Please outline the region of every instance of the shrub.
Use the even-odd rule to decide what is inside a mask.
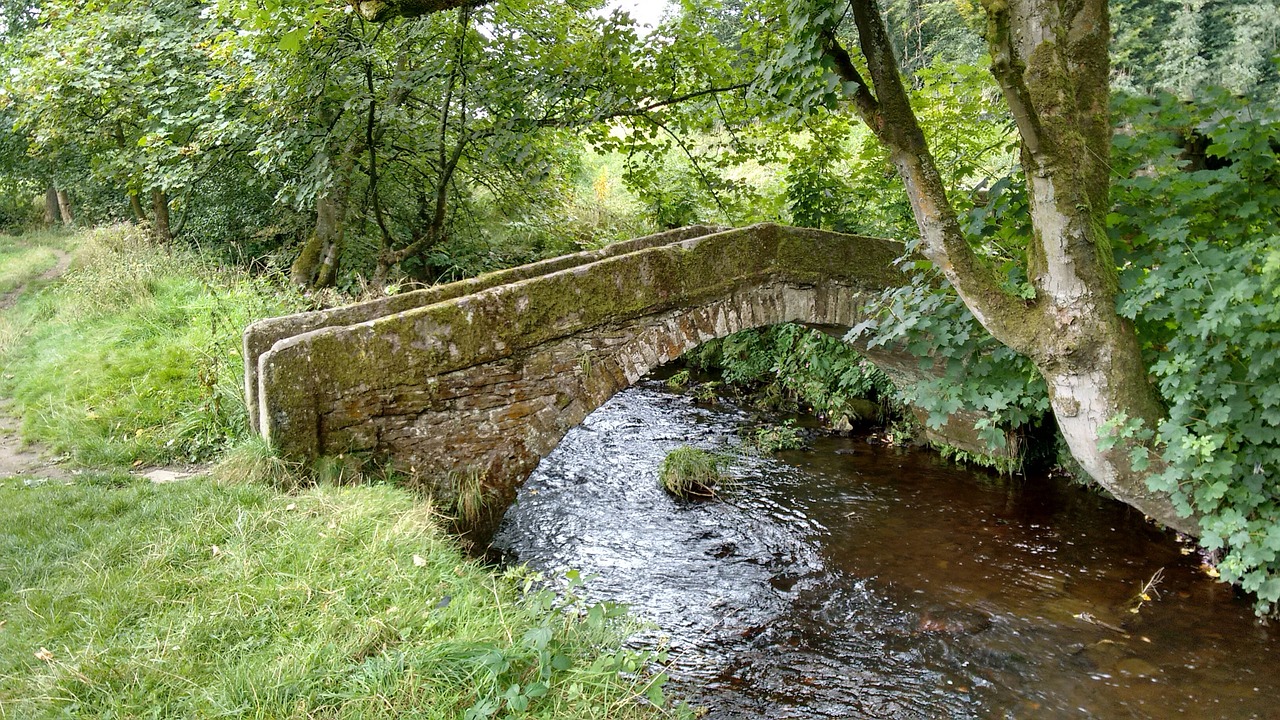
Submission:
[[[715,497],[717,487],[727,479],[724,473],[725,458],[697,448],[682,446],[672,451],[665,457],[659,472],[659,479],[662,486],[667,492],[680,499],[691,499],[695,497]]]
[[[806,444],[794,424],[794,420],[787,420],[781,425],[768,425],[757,428],[750,437],[750,444],[761,453],[771,454],[780,451],[802,449]]]

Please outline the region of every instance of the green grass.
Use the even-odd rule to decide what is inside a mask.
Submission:
[[[240,389],[240,331],[251,320],[297,307],[298,297],[183,252],[155,248],[135,228],[119,226],[73,235],[25,238],[0,247],[0,271],[29,277],[43,266],[31,259],[50,246],[74,249],[75,262],[64,280],[32,289],[0,315],[0,389],[22,414],[26,436],[51,444],[92,469],[71,483],[0,479],[0,689],[0,720],[12,718],[508,718],[645,718],[688,713],[663,709],[661,655],[619,650],[626,614],[621,608],[553,594],[517,571],[503,575],[463,558],[457,540],[440,531],[431,501],[386,484],[355,484],[363,470],[340,457],[306,474],[248,435]],[[216,457],[215,476],[160,486],[132,477],[120,468],[133,463]]]
[[[151,246],[144,232],[125,224],[89,231],[73,238],[74,264],[61,282],[26,296],[0,320],[0,389],[14,398],[26,438],[46,444],[86,466],[119,466],[209,459],[243,439],[248,432],[242,396],[240,334],[249,321],[299,308],[300,297],[239,273],[221,269],[193,254]],[[6,272],[25,255],[0,256],[0,272]]]
[[[55,266],[58,260],[57,250],[66,250],[69,242],[74,236],[58,231],[50,231],[17,236],[0,235],[0,294],[7,293],[35,279]]]
[[[714,497],[717,487],[723,484],[727,478],[724,471],[726,461],[724,457],[697,448],[682,446],[671,451],[664,459],[659,471],[659,482],[667,492],[678,498],[685,499]]]
[[[438,531],[430,506],[391,486],[317,487],[289,495],[256,484],[228,484],[198,479],[162,486],[116,477],[93,483],[28,487],[16,479],[0,480],[0,504],[7,512],[0,538],[0,718],[252,717],[257,718],[640,718],[660,713],[644,697],[659,699],[663,676],[649,677],[642,657],[617,650],[616,607],[583,607],[581,618],[554,610],[549,592],[523,596],[516,579],[499,577],[460,556],[453,541]]]

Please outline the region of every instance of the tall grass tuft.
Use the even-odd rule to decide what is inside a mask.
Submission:
[[[283,490],[294,490],[307,483],[302,463],[290,461],[283,458],[262,438],[254,436],[225,452],[211,471],[214,479],[226,483],[243,483],[258,484]]]
[[[659,478],[660,483],[667,492],[680,499],[706,498],[715,496],[717,487],[723,484],[727,479],[725,472],[726,460],[722,457],[697,448],[682,446],[668,453],[660,467]]]

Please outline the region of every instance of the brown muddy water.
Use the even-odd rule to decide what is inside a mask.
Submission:
[[[633,643],[672,649],[673,692],[717,718],[1280,718],[1280,626],[1258,624],[1247,601],[1199,572],[1199,558],[1125,508],[1061,480],[1042,477],[1007,480],[953,466],[931,452],[874,446],[866,438],[816,437],[810,449],[763,457],[744,454],[731,467],[737,481],[720,502],[676,502],[657,487],[657,470],[666,452],[685,444],[716,451],[735,448],[756,417],[726,402],[707,407],[650,379],[616,396],[566,437],[524,486],[493,543],[507,558],[549,572],[571,569],[595,576],[586,586],[590,597],[623,602],[653,628],[636,634]],[[1133,613],[1142,585],[1161,572],[1152,600]]]

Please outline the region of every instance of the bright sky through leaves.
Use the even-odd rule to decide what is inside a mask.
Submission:
[[[613,0],[606,6],[611,10],[616,8],[626,11],[641,28],[641,34],[647,34],[644,26],[655,27],[662,18],[663,14],[672,5],[666,0]]]

